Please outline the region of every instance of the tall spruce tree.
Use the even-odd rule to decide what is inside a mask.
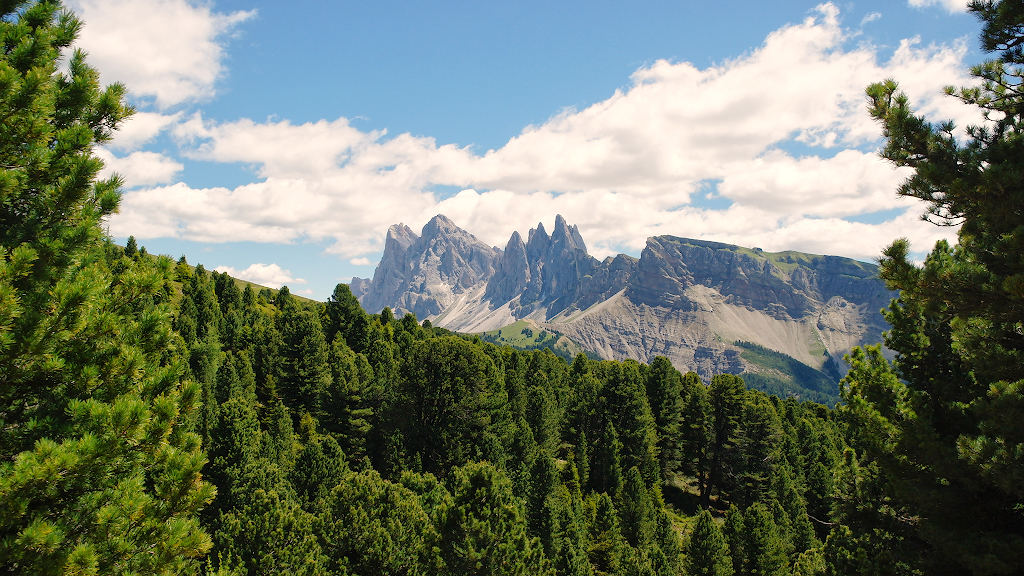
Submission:
[[[969,8],[985,24],[981,37],[984,50],[998,53],[996,58],[971,69],[978,85],[946,91],[983,112],[986,122],[966,129],[966,137],[959,139],[951,122],[933,124],[914,114],[907,98],[892,79],[867,88],[871,115],[881,123],[887,142],[882,154],[894,164],[914,169],[897,193],[926,202],[926,219],[939,224],[960,224],[956,246],[939,242],[921,267],[910,262],[908,241],[898,240],[885,250],[879,271],[889,288],[902,291],[885,315],[892,326],[885,345],[898,354],[891,365],[876,347],[853,352],[851,372],[844,383],[844,397],[869,454],[879,462],[895,497],[917,517],[916,531],[933,547],[920,560],[931,574],[1007,574],[1024,572],[1024,394],[1024,182],[1024,86],[1024,12],[1019,1],[972,1]]]
[[[182,379],[185,364],[171,349],[173,342],[168,304],[153,304],[172,272],[171,261],[123,257],[108,264],[104,256],[102,222],[118,208],[120,179],[95,180],[103,164],[93,153],[93,145],[105,142],[132,110],[122,102],[125,87],[115,84],[104,89],[81,51],[69,52],[82,24],[57,1],[0,2],[0,235],[0,445],[0,571],[39,574],[188,573],[196,568],[195,559],[211,546],[198,521],[195,512],[214,495],[212,488],[201,480],[200,471],[204,461],[199,439],[186,424],[197,405],[198,387]]]

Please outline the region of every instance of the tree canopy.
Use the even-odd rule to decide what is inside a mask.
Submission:
[[[983,21],[982,46],[998,56],[971,69],[979,85],[946,91],[983,112],[984,121],[959,136],[952,122],[934,124],[917,115],[895,81],[889,80],[868,87],[871,115],[881,123],[887,141],[882,155],[896,165],[915,169],[897,192],[925,201],[926,219],[941,225],[960,225],[957,245],[938,242],[921,267],[910,262],[908,241],[899,239],[884,251],[880,273],[890,288],[902,291],[885,314],[892,327],[884,342],[897,356],[890,364],[876,347],[854,351],[844,393],[858,442],[883,473],[891,495],[915,525],[913,532],[925,545],[921,561],[931,573],[1011,574],[1024,570],[1024,419],[1024,362],[1024,134],[1024,90],[1020,81],[1023,75],[1024,13],[1016,2],[973,1],[969,9]]]
[[[90,574],[185,573],[192,571],[211,544],[195,512],[213,497],[213,487],[200,478],[205,456],[190,423],[199,401],[199,388],[186,378],[179,337],[171,330],[171,305],[166,288],[172,269],[170,260],[143,258],[108,245],[100,225],[118,208],[120,179],[96,180],[103,163],[93,154],[93,146],[110,140],[111,134],[133,110],[123,103],[124,86],[101,87],[83,52],[70,49],[82,24],[56,1],[0,3],[0,116],[0,383],[0,565],[6,571],[41,574],[74,573]]]

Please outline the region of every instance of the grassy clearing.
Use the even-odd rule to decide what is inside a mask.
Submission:
[[[585,351],[582,347],[566,336],[540,327],[536,322],[529,320],[520,320],[514,323],[499,329],[476,334],[484,341],[500,345],[506,345],[521,350],[549,349],[555,354],[571,362],[577,354]]]

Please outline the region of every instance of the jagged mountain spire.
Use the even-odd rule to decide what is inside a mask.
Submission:
[[[477,286],[483,286],[492,275],[501,258],[501,250],[487,245],[443,215],[435,215],[423,228],[419,237],[405,224],[394,225],[389,228],[383,256],[371,283],[354,277],[352,285],[358,285],[361,304],[369,311],[375,313],[386,307],[391,307],[396,314],[415,313],[419,319],[438,315],[458,297]]]

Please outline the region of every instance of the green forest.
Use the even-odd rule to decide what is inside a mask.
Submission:
[[[988,122],[958,137],[951,123],[933,124],[918,116],[893,79],[867,87],[868,111],[883,128],[885,158],[914,172],[897,193],[920,200],[929,220],[960,226],[958,244],[938,243],[920,266],[913,263],[907,241],[896,239],[881,257],[881,277],[899,295],[887,310],[889,362],[878,346],[852,350],[835,406],[766,394],[725,373],[706,382],[659,357],[649,364],[556,356],[550,349],[519,350],[437,328],[410,315],[366,314],[344,283],[324,303],[254,286],[136,246],[116,247],[103,228],[120,203],[120,178],[97,179],[102,164],[93,153],[131,113],[122,85],[104,86],[73,43],[82,24],[53,0],[0,1],[0,514],[0,571],[24,574],[316,574],[799,575],[1024,574],[1024,334],[1024,11],[1019,2],[973,1],[970,9],[983,23],[981,42],[993,59],[972,69],[978,84],[948,93],[985,111]],[[745,349],[769,362],[788,361],[752,344]]]

